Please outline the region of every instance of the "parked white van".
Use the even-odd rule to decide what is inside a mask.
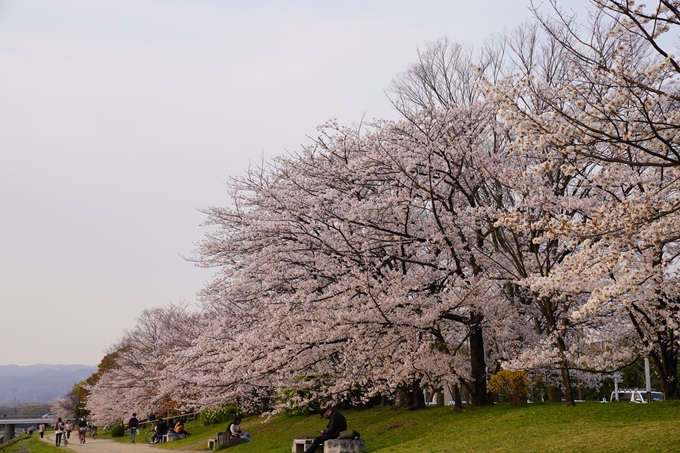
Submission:
[[[622,402],[642,403],[646,403],[646,391],[643,389],[618,389],[618,400]],[[651,396],[652,402],[657,401],[664,401],[664,396],[662,392],[652,391]],[[616,401],[616,391],[611,392],[611,397],[610,401]]]

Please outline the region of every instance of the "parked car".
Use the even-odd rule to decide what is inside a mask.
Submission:
[[[640,389],[618,389],[618,400],[622,402],[642,403],[646,403],[646,390]],[[662,392],[652,391],[651,396],[652,402],[657,401],[664,401],[664,396]],[[616,401],[616,391],[611,392],[611,401]]]

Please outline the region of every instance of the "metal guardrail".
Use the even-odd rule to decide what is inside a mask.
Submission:
[[[19,420],[20,419],[40,419],[42,418],[44,414],[26,415],[10,415],[4,414],[6,415],[0,415],[0,422],[5,419]]]
[[[197,412],[196,413],[184,414],[170,417],[166,417],[162,418],[166,421],[169,421],[178,419],[186,417],[188,421],[189,420],[196,421],[199,414],[201,413]],[[158,420],[147,420],[139,423],[140,427],[142,427],[146,425],[147,424],[153,424],[157,423]]]

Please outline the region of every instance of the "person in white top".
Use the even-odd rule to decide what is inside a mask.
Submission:
[[[238,416],[237,416],[230,425],[230,437],[244,438],[250,441],[250,437],[249,433],[243,433],[240,426],[241,420]]]

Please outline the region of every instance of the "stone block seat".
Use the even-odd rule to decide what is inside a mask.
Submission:
[[[359,453],[366,452],[365,441],[358,438],[339,438],[325,441],[323,445],[318,448],[317,452],[330,453]],[[292,453],[305,453],[303,452],[313,444],[314,437],[298,437],[293,440]],[[343,431],[345,432],[350,433],[350,431]]]
[[[182,433],[176,433],[171,431],[167,433],[162,436],[162,443],[170,442],[175,440],[182,439],[186,437],[186,435]]]
[[[176,440],[177,438],[176,434],[173,432],[168,432],[162,436],[161,442],[164,443],[170,442]]]
[[[366,452],[365,442],[361,439],[333,439],[325,441],[323,453],[347,453]]]
[[[303,453],[313,443],[314,437],[298,437],[293,440],[292,453]]]

